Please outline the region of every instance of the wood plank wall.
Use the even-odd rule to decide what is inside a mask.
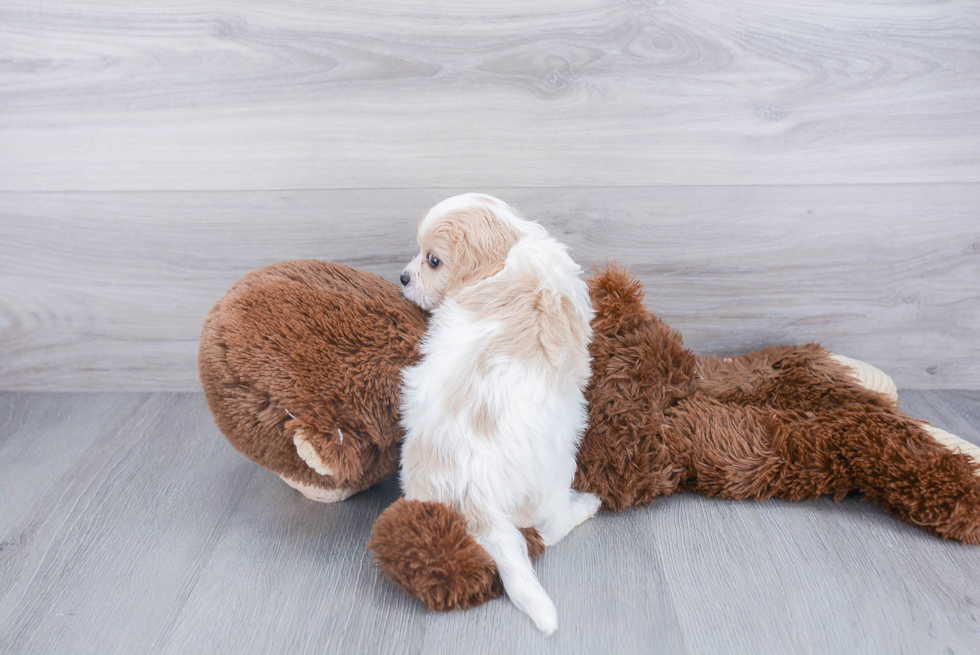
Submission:
[[[738,353],[773,343],[815,341],[882,367],[904,388],[980,388],[980,5],[972,0],[871,2],[782,0],[621,2],[567,1],[471,3],[319,2],[29,2],[14,0],[0,7],[0,390],[195,390],[197,338],[205,312],[237,277],[258,266],[287,258],[320,256],[368,269],[392,279],[413,252],[415,218],[436,201],[461,190],[482,190],[502,197],[570,243],[582,263],[615,259],[630,265],[648,286],[648,301],[700,352]]]

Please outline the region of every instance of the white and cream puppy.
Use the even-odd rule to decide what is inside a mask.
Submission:
[[[588,418],[583,392],[590,374],[591,304],[581,268],[541,225],[522,218],[504,202],[483,194],[466,194],[447,199],[429,210],[418,225],[419,253],[401,275],[405,296],[431,313],[428,331],[421,343],[420,363],[403,371],[401,422],[406,432],[401,455],[401,486],[406,499],[447,503],[466,516],[468,530],[495,560],[508,596],[546,634],[557,628],[556,609],[535,575],[520,528],[535,526],[547,546],[555,543],[598,510],[600,499],[570,489],[576,468],[576,452]]]

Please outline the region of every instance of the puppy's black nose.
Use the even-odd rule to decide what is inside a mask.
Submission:
[[[407,286],[410,281],[410,276],[406,273],[402,273],[399,279],[403,286]]]

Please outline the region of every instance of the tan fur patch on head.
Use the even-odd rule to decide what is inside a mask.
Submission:
[[[458,294],[457,301],[460,306],[473,312],[480,318],[490,318],[501,321],[503,326],[484,351],[484,359],[495,354],[502,354],[535,361],[545,369],[563,376],[582,377],[579,383],[584,384],[589,375],[587,344],[591,335],[589,327],[579,315],[572,300],[543,288],[532,274],[517,274],[506,279],[468,289]]]
[[[447,266],[446,295],[452,295],[464,288],[494,275],[502,270],[510,249],[520,238],[521,234],[513,227],[503,222],[487,207],[477,206],[456,210],[439,219],[418,237],[423,253],[433,252]]]

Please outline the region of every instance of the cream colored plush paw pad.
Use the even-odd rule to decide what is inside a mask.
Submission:
[[[876,367],[861,361],[832,353],[830,358],[851,369],[860,384],[867,388],[884,394],[897,402],[897,388],[892,378]],[[931,425],[925,424],[924,429],[937,441],[949,450],[967,455],[980,465],[980,447],[979,447],[952,434]]]
[[[314,501],[328,503],[343,501],[353,495],[355,491],[344,489],[336,489],[330,490],[313,487],[292,479],[279,474],[279,476],[286,484],[302,493],[307,498]]]
[[[862,361],[831,353],[831,359],[851,369],[860,384],[866,388],[884,394],[894,401],[898,400],[897,388],[892,378],[876,367]]]
[[[952,434],[931,425],[926,424],[923,427],[934,439],[953,452],[958,452],[967,455],[980,465],[980,447],[979,447]]]

